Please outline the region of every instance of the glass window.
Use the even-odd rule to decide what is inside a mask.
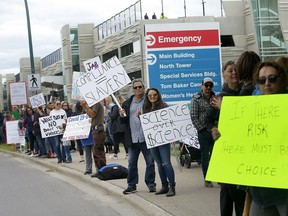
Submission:
[[[232,35],[221,35],[221,47],[234,47],[235,45]]]
[[[126,45],[125,45],[121,47],[121,57],[123,57],[133,54],[133,43],[131,43]]]
[[[117,56],[117,58],[119,58],[118,49],[114,49],[116,50],[113,50],[103,55],[103,62],[104,62],[113,57],[113,56]]]
[[[141,74],[141,70],[137,71],[129,73],[128,74],[128,75],[131,80],[139,78],[142,78]]]
[[[284,40],[282,31],[279,20],[278,7],[278,0],[251,0],[253,12],[257,38],[258,43],[259,47],[259,52],[262,59],[263,60],[273,59],[276,56],[282,55],[287,53],[287,51]]]
[[[75,28],[71,28],[70,31],[70,41],[71,45],[78,45],[78,29]]]

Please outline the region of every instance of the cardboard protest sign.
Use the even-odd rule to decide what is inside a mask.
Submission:
[[[197,149],[200,149],[200,144],[199,142],[196,128],[194,128],[195,130],[194,129],[195,136],[191,137],[187,137],[181,140],[180,141],[185,144]]]
[[[29,98],[32,108],[38,107],[43,105],[46,104],[43,94],[44,93],[39,93],[41,94],[34,95]]]
[[[84,62],[86,73],[85,75],[76,80],[75,84],[79,89],[81,93],[88,105],[90,107],[103,99],[108,96],[119,90],[123,87],[130,83],[131,81],[129,77],[120,62],[116,56],[115,56],[100,65],[94,58],[93,60]]]
[[[63,134],[63,132],[60,128],[65,121],[61,115],[56,115],[52,116],[47,116],[39,118],[40,127],[41,131],[42,138],[51,137]]]
[[[98,69],[99,69],[102,63],[99,56],[96,57],[85,61],[84,60],[83,64],[85,68],[85,70],[87,73],[87,78],[89,78],[93,73],[94,75],[98,73]]]
[[[278,188],[288,188],[288,146],[287,127],[288,117],[287,113],[288,107],[288,95],[285,94],[281,95],[252,96],[234,97],[224,97],[222,102],[219,123],[219,129],[221,136],[216,142],[213,149],[212,157],[210,161],[206,180],[243,185]]]
[[[6,136],[7,144],[15,144],[20,143],[20,145],[25,145],[25,139],[24,132],[23,134],[18,126],[19,120],[15,120],[17,121],[6,121]]]
[[[81,114],[83,115],[79,115],[71,117],[68,118],[67,121],[66,127],[62,140],[70,140],[85,139],[89,137],[89,135],[91,128],[91,118],[86,114]]]
[[[72,85],[72,91],[71,98],[77,100],[82,100],[83,98],[78,87],[77,88],[76,82],[80,77],[85,75],[87,73],[85,72],[73,72],[73,75],[72,80],[73,78]]]
[[[151,148],[182,139],[188,136],[195,136],[195,132],[194,127],[192,123],[187,103],[179,103],[179,104],[155,111],[140,115],[141,124],[142,126],[147,146],[147,148]]]
[[[26,82],[22,81],[24,82],[10,82],[9,84],[10,94],[11,104],[12,106],[17,105],[22,105],[27,104],[27,97]]]

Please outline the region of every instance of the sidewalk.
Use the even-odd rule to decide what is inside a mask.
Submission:
[[[8,152],[4,151],[15,156],[24,158],[40,164],[46,167],[55,169],[55,171],[80,179],[86,182],[91,183],[104,188],[110,193],[121,196],[124,201],[128,201],[141,208],[147,212],[147,215],[171,215],[184,216],[188,215],[193,216],[212,216],[220,214],[219,205],[219,197],[220,189],[218,185],[214,183],[214,188],[204,188],[201,166],[196,163],[191,163],[191,168],[179,167],[174,156],[171,157],[172,163],[175,171],[176,181],[176,196],[172,197],[167,197],[164,195],[156,195],[153,193],[149,193],[144,181],[145,163],[143,156],[140,154],[138,166],[139,170],[139,183],[137,186],[137,193],[127,195],[123,195],[123,190],[126,189],[127,185],[126,179],[111,180],[107,181],[102,181],[96,178],[92,178],[88,175],[84,175],[85,167],[85,163],[79,163],[80,159],[79,152],[72,153],[73,163],[67,164],[57,164],[57,159],[52,159],[32,157],[20,152]],[[120,164],[126,167],[128,166],[128,161],[125,157],[125,152],[123,147],[120,147],[120,152],[118,155],[118,159],[109,159],[114,154],[106,154],[107,164],[114,163]],[[160,190],[161,185],[156,164],[156,176],[157,190]],[[95,167],[93,163],[93,173],[95,173]]]

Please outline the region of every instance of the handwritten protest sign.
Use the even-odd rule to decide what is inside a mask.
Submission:
[[[219,129],[221,136],[215,144],[210,162],[206,180],[226,183],[277,188],[288,188],[288,146],[287,127],[288,117],[287,113],[288,107],[288,95],[281,95],[252,96],[240,97],[224,97],[222,103],[219,124]]]
[[[179,104],[155,111],[140,115],[141,124],[142,126],[147,146],[147,148],[151,148],[182,139],[188,136],[195,136],[195,130],[193,130],[194,127],[192,123],[187,103],[179,103]]]
[[[83,64],[85,68],[85,70],[87,73],[87,78],[88,78],[95,73],[97,74],[100,67],[101,68],[102,63],[99,56],[96,57],[85,61],[84,60]]]
[[[26,82],[10,82],[9,85],[10,93],[11,105],[22,105],[27,104],[27,97]]]
[[[85,72],[73,72],[73,78],[72,76],[73,81],[72,86],[72,91],[71,98],[77,100],[82,100],[83,98],[78,87],[77,88],[76,82],[80,77],[85,75],[87,73]],[[100,63],[101,65],[101,62]]]
[[[183,139],[180,140],[181,143],[182,141],[182,143],[190,146],[197,149],[200,149],[200,144],[199,142],[196,127],[194,131],[195,135],[196,136],[191,137],[187,137]]]
[[[108,96],[119,90],[126,85],[131,82],[129,77],[120,62],[116,56],[115,56],[100,65],[95,59],[95,58],[90,61],[85,61],[84,64],[86,70],[86,74],[77,79],[75,83],[88,105],[90,107],[103,99]]]
[[[55,115],[53,116],[48,116],[39,118],[40,127],[41,131],[42,138],[51,137],[58,135],[63,134],[63,132],[60,128],[65,121],[63,118],[64,117],[59,115]]]
[[[41,94],[34,95],[29,98],[32,108],[38,107],[43,105],[46,104],[43,94],[44,93],[39,93]]]
[[[71,117],[70,116],[67,120],[67,124],[66,127],[62,140],[70,140],[85,139],[89,137],[89,135],[91,128],[91,118],[86,114],[81,114],[83,115],[79,115]]]
[[[15,144],[20,143],[20,145],[25,145],[25,137],[23,133],[22,134],[18,126],[19,120],[15,121],[6,121],[6,134],[7,144]],[[23,134],[23,136],[20,135]]]

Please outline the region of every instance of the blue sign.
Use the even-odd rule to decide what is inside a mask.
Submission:
[[[208,48],[206,49],[191,49],[160,51],[148,51],[147,59],[149,78],[149,87],[154,87],[160,90],[162,97],[166,102],[181,101],[190,101],[194,93],[200,92],[202,81],[205,77],[209,77],[213,79],[214,84],[213,91],[220,92],[221,88],[220,65],[220,54],[218,48]],[[152,62],[148,62],[150,57]]]

